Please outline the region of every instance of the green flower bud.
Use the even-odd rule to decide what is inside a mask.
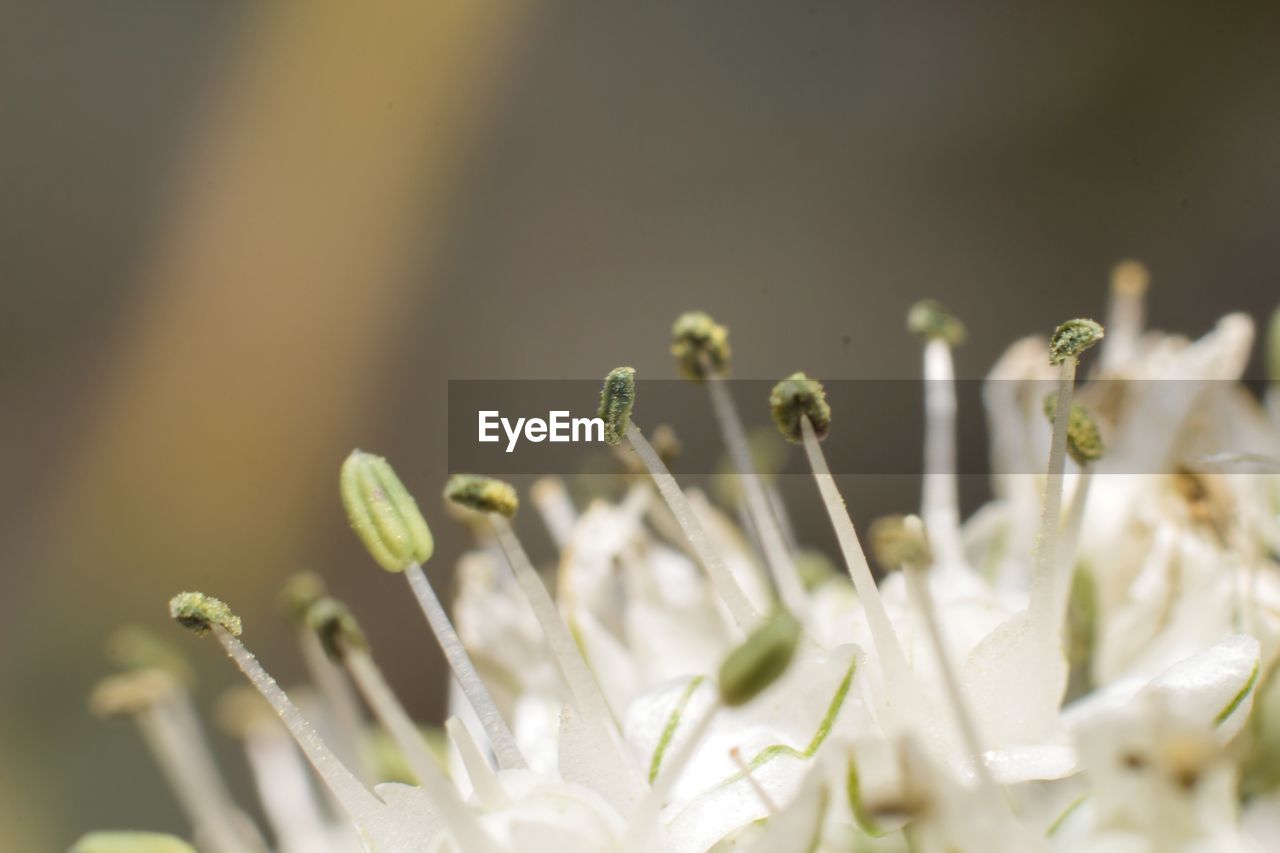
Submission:
[[[621,443],[627,429],[635,399],[635,370],[630,367],[617,367],[607,375],[602,389],[598,416],[604,421],[605,427],[604,437],[607,444],[615,446]]]
[[[891,515],[875,519],[870,525],[868,539],[873,556],[884,571],[896,571],[905,566],[922,567],[930,565],[933,560],[931,549],[922,524],[917,516]]]
[[[503,481],[479,475],[459,474],[451,477],[447,483],[444,494],[449,501],[470,509],[484,513],[496,513],[509,518],[514,516],[518,508],[518,498],[514,487]]]
[[[215,626],[222,627],[232,635],[238,637],[242,634],[242,622],[225,603],[218,599],[199,592],[183,592],[173,597],[169,603],[170,617],[199,636],[205,635]]]
[[[961,345],[966,340],[967,331],[963,323],[934,300],[927,299],[915,303],[910,309],[907,316],[907,329],[912,333],[927,340],[939,339],[951,346]]]
[[[195,848],[176,836],[155,833],[139,832],[93,832],[82,837],[70,848],[69,853],[196,853]]]
[[[785,611],[778,611],[753,633],[724,660],[719,673],[719,688],[723,704],[732,707],[743,705],[752,700],[779,678],[789,666],[801,637],[801,625],[791,614]]]
[[[1105,337],[1103,327],[1095,321],[1087,319],[1074,319],[1063,323],[1057,327],[1050,340],[1049,353],[1051,364],[1057,365],[1069,358],[1078,358],[1081,353]]]
[[[802,372],[797,372],[776,384],[771,392],[769,400],[773,420],[787,440],[797,444],[804,441],[800,417],[807,416],[813,427],[816,436],[820,441],[828,435],[832,411],[826,401],[825,391],[821,383],[808,377]]]
[[[1067,450],[1074,461],[1081,466],[1101,458],[1105,449],[1098,426],[1091,412],[1083,405],[1073,400],[1069,408],[1067,431]],[[1057,393],[1046,395],[1044,402],[1044,414],[1052,425],[1055,414],[1057,402]]]
[[[356,450],[351,453],[342,466],[340,484],[342,501],[352,528],[378,563],[388,571],[401,572],[413,562],[421,563],[429,560],[434,548],[433,537],[415,502],[384,458]]]
[[[317,636],[329,657],[339,662],[347,652],[353,649],[366,650],[368,646],[367,640],[350,610],[341,602],[331,597],[325,596],[315,601],[309,608],[306,615],[306,624]]]
[[[731,352],[728,340],[728,329],[717,323],[705,312],[693,311],[681,315],[675,322],[672,329],[673,341],[671,352],[678,360],[681,373],[685,378],[695,381],[701,381],[707,378],[708,369],[717,374],[727,371]]]

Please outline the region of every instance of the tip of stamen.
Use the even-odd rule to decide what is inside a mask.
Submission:
[[[160,669],[143,669],[104,678],[94,689],[90,695],[89,706],[92,713],[103,718],[135,715],[176,693],[179,687],[173,677]]]
[[[292,575],[287,579],[278,596],[279,608],[291,625],[300,626],[305,624],[309,608],[317,601],[326,595],[327,589],[324,579],[314,572],[302,571]]]
[[[922,567],[930,565],[933,561],[932,551],[923,525],[918,517],[913,515],[891,515],[875,519],[869,527],[868,538],[873,557],[885,572],[897,571],[905,566]]]
[[[1073,400],[1069,409],[1067,431],[1067,451],[1075,462],[1081,466],[1101,458],[1105,451],[1105,447],[1096,419],[1087,407]],[[1057,402],[1057,393],[1051,393],[1044,399],[1044,413],[1049,422],[1053,423]]]
[[[681,373],[685,378],[695,381],[702,381],[711,373],[720,374],[728,369],[731,350],[728,341],[728,331],[726,327],[717,323],[703,311],[691,311],[678,316],[672,328],[673,341],[670,353],[677,358]]]
[[[1080,319],[1068,320],[1057,327],[1050,339],[1049,358],[1051,364],[1058,365],[1070,358],[1076,358],[1087,349],[1094,345],[1104,337],[1104,329],[1100,324],[1090,319]]]
[[[423,563],[432,555],[434,547],[432,534],[414,500],[385,459],[359,450],[354,450],[343,463],[340,476],[340,494],[351,527],[377,562],[388,571],[401,572],[414,562]]]
[[[909,310],[907,317],[907,329],[912,333],[927,340],[941,340],[951,346],[963,344],[967,337],[967,330],[962,322],[935,300],[925,299],[914,304]]]
[[[601,395],[598,415],[605,423],[604,437],[607,444],[615,446],[621,443],[628,427],[635,400],[635,369],[630,367],[617,367],[610,372],[605,379]]]
[[[799,371],[777,383],[772,389],[769,400],[773,420],[787,440],[797,444],[803,441],[801,418],[808,417],[816,436],[820,441],[828,435],[832,415],[822,384]]]
[[[519,501],[514,487],[503,481],[481,475],[457,474],[449,478],[443,494],[449,501],[470,509],[485,513],[496,513],[509,518],[513,517],[518,509]]]
[[[1150,281],[1150,273],[1144,264],[1136,260],[1126,260],[1119,263],[1111,270],[1111,289],[1114,294],[1123,296],[1140,297],[1147,292]]]
[[[148,629],[137,625],[126,625],[112,632],[106,643],[106,658],[113,665],[126,670],[144,670],[153,669],[162,670],[183,684],[191,684],[194,680],[194,674],[186,659],[170,644]]]
[[[200,592],[183,592],[173,597],[168,604],[170,617],[199,636],[205,635],[215,626],[222,627],[234,636],[239,637],[242,632],[242,622],[225,603],[218,599]]]
[[[242,738],[265,727],[278,724],[278,719],[270,705],[256,689],[240,686],[226,691],[218,700],[215,712],[215,719],[221,729],[231,735]]]
[[[316,600],[308,609],[306,615],[306,625],[315,632],[326,652],[333,660],[340,661],[349,650],[356,649],[368,649],[367,640],[351,611],[341,602],[331,597],[325,596]]]

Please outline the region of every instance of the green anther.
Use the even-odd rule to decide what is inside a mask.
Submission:
[[[777,680],[788,668],[801,637],[801,625],[791,614],[785,611],[778,611],[763,625],[754,632],[724,660],[719,672],[719,688],[722,701],[727,706],[734,707],[746,704]]]
[[[801,417],[807,416],[819,441],[827,436],[830,427],[831,413],[822,384],[800,371],[777,383],[772,389],[769,400],[773,420],[787,440],[797,444],[803,441]]]
[[[295,573],[287,579],[278,596],[279,608],[291,625],[300,626],[305,624],[308,611],[312,605],[326,595],[327,589],[324,580],[314,572],[304,571]]]
[[[218,599],[199,592],[183,592],[173,597],[169,603],[170,617],[199,636],[205,635],[216,626],[224,629],[234,636],[239,637],[242,632],[242,622],[225,603]]]
[[[891,515],[875,519],[869,527],[868,540],[874,558],[884,571],[896,571],[904,566],[921,567],[930,565],[933,559],[931,549],[922,524],[913,516]]]
[[[306,624],[317,636],[329,657],[339,662],[347,652],[353,649],[366,650],[368,646],[366,637],[352,614],[345,604],[331,597],[325,596],[315,601],[309,608],[306,615]]]
[[[622,442],[626,432],[635,400],[635,370],[630,367],[619,367],[612,370],[605,379],[601,395],[598,415],[605,423],[604,437],[607,444],[616,446]]]
[[[1075,462],[1081,466],[1101,458],[1105,449],[1097,423],[1089,409],[1083,405],[1073,400],[1069,409],[1067,431],[1067,451]],[[1058,395],[1054,393],[1046,397],[1044,403],[1044,412],[1050,423],[1054,420]]]
[[[912,333],[927,340],[941,340],[951,346],[963,344],[967,337],[967,330],[963,323],[936,301],[931,299],[916,302],[910,309],[907,316],[907,329]]]
[[[445,497],[450,501],[461,506],[483,513],[496,513],[509,518],[514,516],[518,508],[518,498],[514,487],[503,481],[479,475],[458,474],[452,476],[447,482],[444,492]]]
[[[1057,365],[1070,358],[1078,358],[1081,353],[1105,337],[1103,327],[1095,321],[1088,319],[1073,319],[1059,325],[1051,337],[1049,348],[1050,364]]]
[[[1267,333],[1267,363],[1269,378],[1272,383],[1280,383],[1280,307],[1273,311],[1269,321]]]
[[[415,502],[384,458],[356,450],[351,453],[342,466],[340,484],[342,501],[352,528],[378,563],[388,571],[401,572],[413,563],[426,562],[433,553],[434,545],[432,534]]]
[[[70,848],[69,853],[196,853],[196,849],[180,838],[170,835],[142,832],[93,832],[82,837]]]
[[[673,340],[671,352],[677,359],[681,373],[685,378],[695,381],[703,381],[710,374],[721,374],[727,371],[731,352],[728,340],[728,331],[726,327],[717,323],[706,312],[692,311],[680,315],[673,325],[672,332]]]

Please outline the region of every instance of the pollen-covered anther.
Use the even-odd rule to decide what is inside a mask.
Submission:
[[[612,446],[618,446],[622,441],[626,432],[635,400],[635,369],[630,367],[619,367],[612,370],[605,379],[601,395],[598,416],[604,421],[604,438],[606,443]]]
[[[746,704],[775,682],[788,668],[801,637],[801,624],[788,612],[779,610],[725,658],[719,672],[719,687],[721,699],[726,706],[734,707]]]
[[[345,604],[331,597],[324,596],[314,602],[309,608],[306,615],[306,625],[315,632],[326,652],[332,659],[341,660],[347,652],[354,649],[367,650],[368,642],[354,616]]]
[[[494,513],[510,518],[514,516],[518,508],[519,503],[516,491],[510,484],[500,480],[480,475],[456,474],[449,479],[444,490],[444,495],[449,501],[469,509],[484,513]]]
[[[415,502],[384,458],[355,449],[348,457],[341,468],[340,485],[342,501],[352,528],[378,563],[389,571],[400,572],[413,563],[422,563],[429,559],[434,549],[433,537]]]
[[[1104,336],[1104,328],[1098,323],[1089,319],[1073,319],[1060,324],[1051,336],[1049,348],[1049,359],[1051,364],[1058,365],[1070,358],[1077,358],[1087,349],[1099,342]]]
[[[1105,451],[1105,447],[1098,424],[1091,411],[1082,404],[1072,401],[1069,409],[1067,429],[1067,452],[1078,465],[1083,466],[1102,457]],[[1044,403],[1044,413],[1052,425],[1057,403],[1057,393],[1046,396]]]
[[[305,624],[308,612],[311,606],[327,594],[326,582],[317,574],[309,571],[296,572],[287,579],[278,596],[278,606],[291,625],[300,626]]]
[[[869,544],[874,557],[884,571],[897,571],[905,566],[922,567],[932,563],[933,555],[923,526],[917,516],[891,515],[875,519],[869,527]]]
[[[1138,260],[1126,260],[1119,263],[1111,270],[1111,287],[1113,292],[1120,295],[1140,297],[1147,292],[1150,281],[1150,274],[1146,266]]]
[[[728,369],[731,352],[728,340],[728,331],[726,327],[717,323],[703,311],[690,311],[679,316],[673,325],[672,331],[673,341],[670,353],[677,358],[681,373],[685,378],[695,381],[703,381],[710,374],[722,374]]]
[[[802,417],[808,417],[818,440],[825,439],[830,429],[831,411],[826,399],[825,390],[821,383],[802,372],[797,372],[777,383],[771,391],[769,401],[773,420],[787,440],[794,443],[803,443]]]
[[[926,340],[941,340],[951,346],[958,346],[967,339],[967,330],[962,322],[935,300],[925,299],[914,304],[909,310],[906,323],[908,331]]]
[[[199,636],[207,634],[216,626],[224,629],[233,636],[238,637],[242,634],[242,622],[225,603],[218,599],[200,592],[183,592],[173,597],[168,604],[170,617]]]

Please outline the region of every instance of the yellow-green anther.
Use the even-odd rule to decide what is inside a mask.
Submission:
[[[315,632],[327,654],[336,661],[340,661],[347,652],[353,649],[364,650],[368,648],[367,639],[349,609],[341,602],[331,597],[325,596],[315,601],[308,610],[306,616],[306,625]]]
[[[314,603],[324,597],[327,591],[325,581],[315,572],[303,571],[290,576],[279,593],[278,600],[279,608],[291,625],[298,626],[304,625],[310,608]]]
[[[388,571],[401,572],[413,563],[421,563],[429,560],[434,548],[433,537],[416,503],[384,458],[355,449],[342,465],[340,484],[342,501],[352,528],[378,563]]]
[[[69,853],[196,853],[196,849],[181,839],[171,835],[143,832],[94,832],[83,836],[70,848]]]
[[[1073,400],[1069,409],[1067,429],[1067,450],[1072,459],[1081,466],[1100,458],[1106,450],[1096,421],[1089,409],[1083,405]],[[1055,414],[1057,402],[1057,393],[1046,395],[1044,402],[1044,414],[1052,425]]]
[[[1063,323],[1057,327],[1050,340],[1049,351],[1050,364],[1057,365],[1069,358],[1078,358],[1081,353],[1105,337],[1103,327],[1095,321],[1088,319],[1074,319]]]
[[[245,737],[268,726],[279,725],[279,721],[270,705],[256,689],[246,686],[232,688],[219,697],[215,709],[214,718],[221,729],[235,737]]]
[[[869,527],[868,538],[873,557],[884,571],[897,571],[904,566],[923,567],[931,564],[933,560],[931,549],[922,525],[913,516],[891,515],[875,519]]]
[[[91,712],[100,718],[135,715],[176,694],[178,687],[173,677],[160,669],[143,669],[104,678],[90,694],[89,705]]]
[[[1146,266],[1138,260],[1127,260],[1119,263],[1112,269],[1111,278],[1111,285],[1113,292],[1131,296],[1143,296],[1149,287],[1150,275]]]
[[[670,353],[677,358],[681,374],[687,379],[701,381],[707,378],[708,372],[719,374],[727,371],[731,352],[728,340],[728,331],[726,327],[717,323],[706,312],[692,311],[679,315],[672,328],[673,341]]]
[[[631,413],[635,400],[635,370],[630,367],[619,367],[612,370],[605,379],[601,395],[598,415],[604,422],[604,438],[607,444],[616,446],[622,442],[629,423]]]
[[[824,439],[829,432],[831,413],[822,384],[801,372],[797,372],[776,384],[772,389],[769,400],[773,420],[787,440],[797,444],[803,441],[801,417],[807,416],[818,439]]]
[[[519,504],[517,494],[513,486],[503,481],[480,475],[458,474],[452,476],[447,482],[444,494],[448,500],[463,507],[484,513],[496,513],[511,519],[515,514]]]
[[[800,623],[787,611],[778,611],[756,630],[724,660],[719,672],[719,691],[724,704],[731,707],[746,704],[777,680],[788,668],[801,637]]]
[[[242,624],[240,618],[235,615],[225,603],[218,599],[199,592],[183,592],[173,597],[168,604],[170,617],[199,636],[205,635],[216,626],[221,627],[238,638],[242,632]]]
[[[156,669],[165,671],[181,683],[190,684],[194,681],[194,674],[186,659],[169,643],[159,637],[150,630],[141,626],[130,625],[119,628],[109,636],[106,645],[106,656],[108,661],[119,668],[130,670],[145,670]]]
[[[940,339],[951,346],[961,345],[966,340],[967,330],[963,323],[935,300],[927,299],[915,303],[909,310],[907,317],[907,329],[912,333],[927,340]]]
[[[1272,312],[1269,322],[1267,336],[1267,364],[1270,382],[1280,383],[1280,306]]]

